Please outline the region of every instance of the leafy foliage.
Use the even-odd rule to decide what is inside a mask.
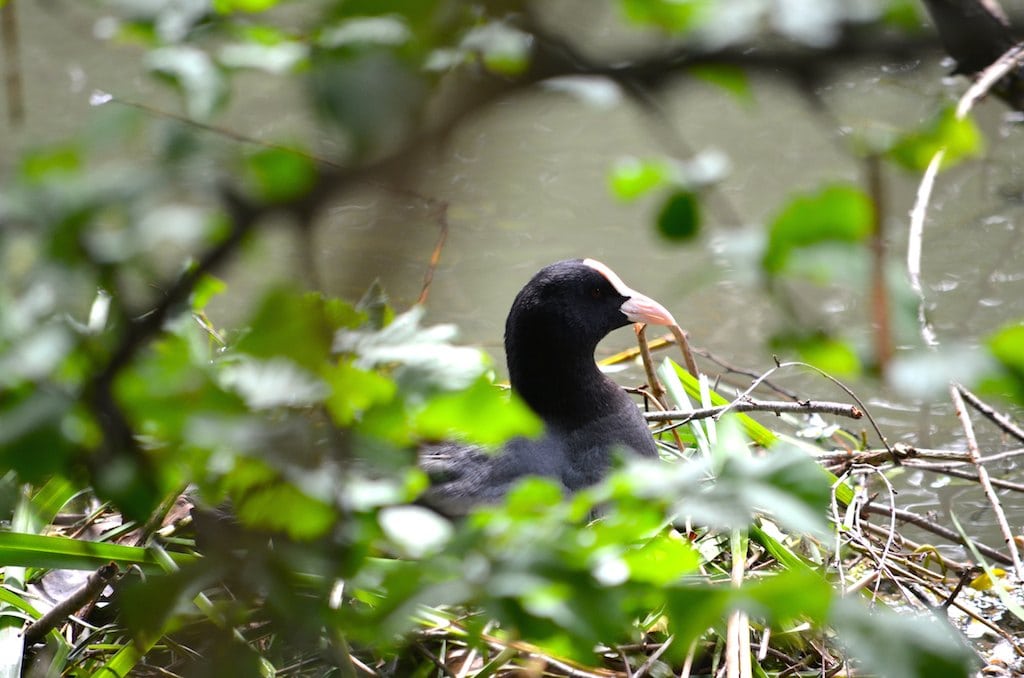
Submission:
[[[220,328],[206,316],[207,304],[227,286],[212,276],[262,225],[280,218],[304,238],[327,190],[342,190],[394,166],[411,166],[419,143],[474,112],[470,106],[447,119],[441,105],[454,81],[492,87],[529,85],[585,60],[572,49],[557,50],[521,2],[469,3],[375,0],[296,4],[270,0],[215,0],[211,3],[127,3],[103,25],[112,42],[139,49],[149,76],[176,93],[186,120],[113,104],[111,94],[94,93],[95,117],[82,136],[31,149],[12,168],[0,200],[0,458],[5,470],[0,504],[11,527],[0,532],[0,560],[4,565],[0,643],[4,655],[52,662],[51,673],[128,675],[147,664],[183,673],[266,675],[328,655],[348,674],[354,658],[416,676],[434,669],[413,650],[443,631],[459,634],[476,649],[497,642],[562,659],[598,663],[601,647],[670,641],[664,662],[681,664],[689,646],[717,637],[732,611],[747,610],[759,626],[785,635],[806,624],[816,636],[833,631],[870,670],[893,675],[966,675],[969,655],[941,624],[919,625],[837,594],[828,569],[795,550],[825,533],[831,479],[804,452],[747,416],[706,426],[674,463],[624,463],[606,482],[571,497],[544,479],[525,479],[505,499],[456,524],[414,503],[428,484],[414,451],[422,440],[458,439],[495,447],[513,436],[539,434],[541,425],[522,403],[495,385],[485,355],[457,344],[452,326],[423,326],[424,308],[393,309],[373,290],[358,304],[278,283],[268,285],[237,327]],[[828,44],[854,15],[843,0],[820,1],[810,14],[797,2],[754,2],[745,16],[723,15],[725,3],[622,0],[617,6],[629,24],[663,33],[692,50],[738,46],[763,28],[804,45]],[[622,201],[654,198],[656,231],[668,241],[692,242],[710,220],[703,200],[729,169],[723,154],[705,150],[687,161],[662,157],[622,160],[609,173],[611,192]],[[853,185],[830,184],[783,207],[770,225],[761,268],[772,279],[795,273],[791,263],[823,244],[861,245],[873,228],[870,199]],[[24,586],[68,570],[92,570],[112,560],[123,570],[110,603],[90,611],[94,625],[73,640],[52,631],[35,646],[21,635],[21,619],[42,617]],[[242,134],[214,134],[243,75],[255,75],[302,93],[312,129],[307,137],[256,144]],[[944,112],[931,127],[897,141],[888,157],[912,169],[942,145],[950,162],[979,151],[979,134]],[[1020,327],[1006,328],[989,347],[1021,401]],[[804,356],[838,373],[859,367],[846,343],[794,343]],[[749,532],[751,556],[771,563],[741,584],[730,581],[730,535]],[[734,67],[709,65],[685,70],[750,101],[748,76]],[[660,372],[679,405],[701,391],[668,361]],[[196,504],[193,533],[173,507],[179,495]],[[792,534],[778,539],[762,528],[769,518]],[[617,79],[640,92],[657,80]],[[74,516],[74,527],[57,528],[56,515]],[[853,492],[841,484],[835,494],[845,504]]]

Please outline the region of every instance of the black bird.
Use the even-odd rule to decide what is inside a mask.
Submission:
[[[433,445],[421,452],[421,465],[434,481],[420,501],[448,516],[461,516],[476,504],[497,502],[517,480],[529,474],[557,479],[566,492],[574,492],[600,481],[608,471],[613,452],[626,449],[642,457],[657,457],[657,447],[636,404],[618,385],[599,371],[593,356],[598,343],[613,330],[633,322],[674,326],[673,316],[658,302],[626,286],[609,267],[591,258],[559,261],[540,270],[516,296],[506,321],[505,346],[511,387],[544,422],[546,432],[538,439],[515,438],[494,456],[484,453],[479,448],[451,443]]]

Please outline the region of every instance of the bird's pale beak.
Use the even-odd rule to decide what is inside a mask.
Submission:
[[[630,290],[629,297],[620,307],[621,311],[630,321],[656,325],[675,326],[676,322],[669,311],[656,301],[638,292]]]
[[[676,322],[671,314],[664,306],[647,296],[634,290],[626,285],[616,273],[603,263],[593,259],[585,259],[583,263],[601,273],[621,295],[628,298],[620,307],[621,312],[632,322],[670,326],[675,326]]]

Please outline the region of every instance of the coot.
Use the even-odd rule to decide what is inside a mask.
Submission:
[[[566,492],[573,492],[598,482],[607,472],[613,453],[624,449],[644,457],[657,457],[656,445],[636,404],[620,387],[600,372],[593,357],[597,345],[609,332],[632,322],[674,326],[673,316],[658,302],[626,286],[609,267],[591,258],[560,261],[541,269],[516,296],[506,322],[505,345],[511,387],[545,423],[545,433],[538,439],[515,438],[496,454],[487,454],[474,447],[451,443],[433,445],[421,452],[421,464],[433,481],[421,502],[449,516],[465,515],[474,505],[498,501],[518,479],[530,474],[556,479]]]

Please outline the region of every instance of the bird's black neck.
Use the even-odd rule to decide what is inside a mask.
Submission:
[[[511,386],[548,425],[572,429],[605,415],[614,410],[624,395],[620,388],[600,372],[593,357],[596,346],[567,345],[561,342],[547,340],[534,343],[523,337],[508,352],[507,356]]]

